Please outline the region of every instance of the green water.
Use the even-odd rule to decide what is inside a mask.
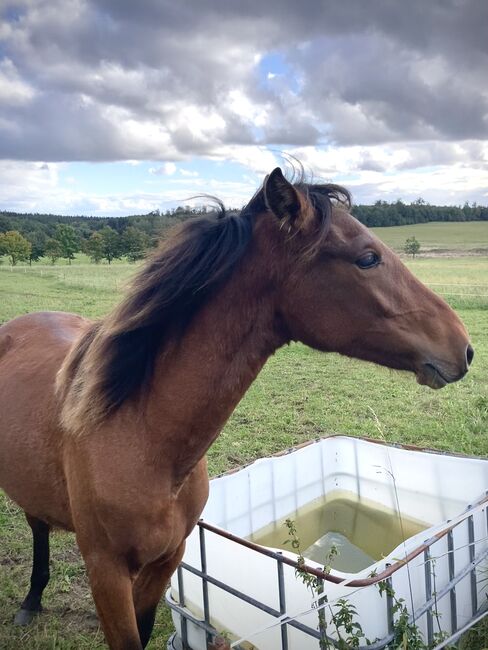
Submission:
[[[290,539],[285,523],[286,518],[293,520],[296,528],[302,554],[305,558],[329,565],[340,571],[354,573],[367,567],[386,556],[403,541],[429,527],[431,524],[406,517],[375,502],[359,498],[357,494],[341,491],[336,491],[310,503],[285,517],[255,532],[249,539],[260,545],[292,551],[290,543],[284,543]],[[330,562],[328,556],[333,545],[338,549],[338,555]]]

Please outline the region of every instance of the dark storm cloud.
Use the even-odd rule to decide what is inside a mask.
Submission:
[[[12,0],[3,4],[0,36],[0,124],[0,157],[36,160],[102,160],[132,158],[176,158],[193,154],[205,155],[226,144],[312,145],[326,141],[343,145],[433,141],[486,140],[488,131],[488,96],[485,83],[488,66],[488,3],[483,0],[413,0],[401,4],[385,0],[342,0],[298,3],[294,0],[250,0],[239,3],[210,0],[195,2],[112,0]],[[279,83],[266,79],[266,55],[278,53],[287,67]],[[364,159],[365,170],[379,164]],[[192,113],[184,113],[187,106],[195,107]]]
[[[314,60],[313,73],[308,75],[301,96],[308,105],[315,107],[316,117],[331,124],[331,135],[336,142],[343,144],[372,144],[402,140],[485,138],[488,132],[488,98],[484,81],[486,65],[458,75],[459,62],[455,64],[438,52],[432,59],[425,54],[402,48],[402,43],[386,35],[377,35],[374,39],[365,33],[359,36],[337,37],[327,40],[323,38],[298,55],[294,65],[311,69]]]

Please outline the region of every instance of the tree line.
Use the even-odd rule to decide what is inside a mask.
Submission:
[[[463,206],[440,206],[432,205],[420,198],[409,204],[403,202],[399,199],[392,203],[380,200],[371,205],[357,205],[353,206],[352,212],[357,219],[369,227],[396,226],[432,222],[454,222],[477,221],[488,221],[488,206],[481,206],[474,203],[470,205],[467,203]]]
[[[123,257],[132,262],[142,259],[150,248],[155,246],[166,230],[176,223],[207,212],[207,208],[193,208],[186,206],[164,212],[157,210],[145,215],[109,218],[105,217],[67,216],[0,211],[0,255],[6,255],[12,265],[26,260],[31,263],[45,257],[54,264],[58,258],[65,258],[70,263],[81,250],[97,263],[105,259],[109,263]],[[434,221],[488,221],[488,207],[475,204],[460,206],[434,206],[420,199],[408,204],[398,200],[392,203],[378,201],[373,205],[354,205],[352,211],[355,217],[369,227],[406,225]]]
[[[16,213],[0,211],[0,255],[6,255],[13,266],[19,261],[35,262],[43,258],[49,259],[53,264],[60,258],[65,258],[70,265],[77,253],[82,252],[87,254],[93,262],[98,263],[105,259],[109,264],[114,260],[124,257],[131,263],[143,258],[150,249],[155,246],[168,228],[177,223],[197,214],[205,213],[205,209],[198,210],[188,207],[178,209],[162,214],[157,210],[148,214],[114,218],[105,218],[76,216],[70,217],[47,214]]]
[[[109,264],[115,259],[126,257],[129,261],[134,262],[143,258],[150,247],[150,240],[144,232],[132,226],[128,226],[121,234],[113,228],[106,226],[93,232],[85,238],[81,237],[74,227],[68,224],[58,224],[52,236],[48,236],[40,230],[29,231],[24,235],[17,230],[10,230],[0,233],[0,255],[6,255],[13,266],[19,261],[37,261],[42,258],[48,258],[53,265],[59,257],[65,259],[70,263],[80,251],[86,253],[94,263],[98,263],[105,259]]]

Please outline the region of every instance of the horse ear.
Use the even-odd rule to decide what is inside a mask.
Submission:
[[[313,227],[314,219],[314,210],[307,198],[302,194],[296,190],[294,186],[285,178],[280,168],[278,166],[267,176],[264,182],[264,195],[267,208],[275,214],[282,223],[287,223],[289,227],[297,231],[305,232],[309,230]]]
[[[293,186],[284,176],[281,169],[277,167],[267,176],[264,182],[264,194],[266,205],[280,220],[288,221],[292,226],[301,212],[301,204],[298,192]]]

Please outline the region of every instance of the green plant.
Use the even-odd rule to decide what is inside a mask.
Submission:
[[[448,634],[440,630],[433,635],[433,642],[432,646],[425,643],[421,633],[415,622],[410,620],[410,614],[403,598],[397,598],[394,590],[390,584],[386,581],[382,581],[378,583],[380,595],[387,594],[390,596],[393,602],[392,609],[392,614],[394,618],[393,629],[394,637],[392,641],[388,646],[391,650],[428,650],[432,647],[435,647],[447,638]],[[433,614],[434,618],[439,622],[440,615],[435,607]],[[446,650],[455,646],[447,645]]]
[[[371,645],[372,641],[366,637],[358,620],[356,607],[345,598],[340,598],[334,603],[328,604],[327,596],[323,592],[323,580],[308,572],[306,568],[306,561],[301,551],[300,541],[295,523],[292,519],[287,519],[285,523],[289,538],[285,543],[290,543],[291,547],[297,555],[297,567],[294,574],[310,589],[313,596],[317,596],[317,605],[319,621],[319,629],[321,633],[320,646],[321,650],[330,650],[332,646],[327,630],[328,627],[324,612],[324,606],[327,606],[330,613],[330,624],[335,630],[337,637],[333,645],[340,650],[348,650],[366,645]],[[391,598],[392,604],[391,612],[393,619],[393,638],[387,647],[391,650],[429,650],[444,641],[448,636],[440,627],[440,615],[437,609],[437,602],[434,597],[433,616],[438,625],[439,629],[433,636],[433,645],[426,644],[416,622],[412,620],[404,599],[397,597],[391,584],[387,581],[379,581],[377,585],[380,595],[386,594]],[[327,557],[323,571],[327,574],[331,571],[333,560],[338,554],[337,548],[333,546]],[[435,597],[435,563],[432,559],[431,564]],[[446,650],[455,646],[447,645]]]
[[[288,530],[289,539],[285,540],[285,544],[289,543],[294,551],[297,555],[297,564],[298,566],[295,571],[295,575],[300,578],[305,585],[310,589],[313,595],[316,595],[321,585],[321,580],[317,577],[309,573],[305,568],[305,559],[301,552],[299,539],[294,521],[286,518],[285,525]],[[324,566],[324,572],[330,572],[330,567],[328,571]],[[337,552],[334,546],[335,554]]]
[[[329,650],[331,646],[327,633],[327,623],[323,606],[327,603],[327,596],[323,594],[323,580],[307,571],[305,559],[301,551],[300,542],[294,520],[286,519],[285,525],[288,530],[289,539],[284,542],[289,543],[297,555],[297,567],[294,574],[311,590],[313,596],[317,596],[319,627],[321,633],[320,644],[321,650]],[[357,614],[356,607],[344,599],[339,599],[333,606],[328,608],[331,615],[331,621],[336,631],[338,639],[335,646],[342,650],[359,647],[361,638],[365,638],[360,624],[354,620]],[[329,574],[332,568],[333,561],[338,555],[338,548],[333,545],[327,555],[323,570],[324,574]]]
[[[416,238],[414,236],[407,238],[407,239],[404,245],[404,252],[407,254],[412,255],[413,259],[419,253],[420,249],[420,244]]]
[[[396,597],[394,590],[390,584],[386,581],[380,581],[378,585],[380,595],[386,594],[389,595],[393,602],[392,609],[392,613],[395,620],[393,627],[394,637],[389,647],[396,650],[425,650],[427,647],[424,642],[419,630],[415,623],[409,621],[410,617],[404,599]]]
[[[367,645],[370,643],[365,637],[360,623],[354,620],[357,615],[356,607],[341,597],[333,607],[338,611],[332,612],[332,620],[336,629],[339,638],[338,645],[339,650],[347,650],[351,648],[358,648],[361,644],[361,639],[364,638]],[[342,637],[341,629],[346,636]]]

